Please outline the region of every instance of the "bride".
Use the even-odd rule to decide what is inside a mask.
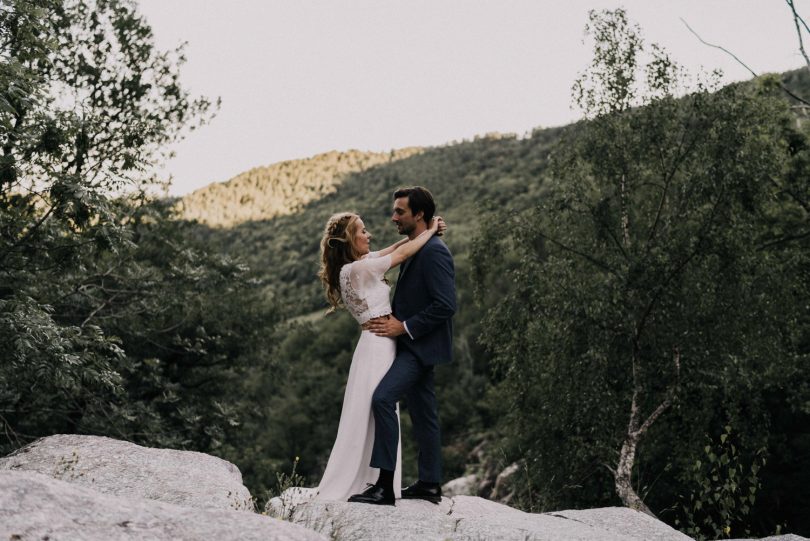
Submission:
[[[315,498],[319,500],[345,500],[351,495],[358,493],[377,480],[379,470],[369,466],[374,440],[374,419],[371,408],[372,396],[378,384],[392,364],[396,353],[396,339],[376,335],[366,330],[370,320],[387,317],[392,313],[389,296],[389,286],[384,280],[384,272],[399,265],[418,252],[434,234],[443,232],[447,228],[440,217],[435,217],[428,230],[411,240],[404,239],[380,251],[370,252],[371,236],[359,215],[352,213],[338,213],[328,220],[321,243],[321,267],[319,272],[332,312],[343,304],[363,328],[352,359],[336,439]],[[401,497],[401,439],[398,447],[394,483],[395,498]]]

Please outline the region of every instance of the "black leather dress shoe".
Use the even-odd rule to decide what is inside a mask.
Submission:
[[[373,504],[376,505],[395,505],[395,498],[393,490],[388,490],[380,486],[369,484],[367,487],[362,493],[353,495],[348,499],[349,502]]]
[[[441,502],[442,496],[441,486],[436,483],[425,483],[421,481],[417,481],[417,482],[403,489],[401,495],[403,499],[421,499],[429,501],[435,504],[439,504]]]

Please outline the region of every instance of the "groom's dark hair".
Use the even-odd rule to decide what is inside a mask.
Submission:
[[[432,194],[426,188],[419,186],[413,186],[415,187],[401,188],[395,191],[393,195],[394,199],[408,197],[408,205],[414,215],[420,212],[424,212],[423,216],[426,223],[429,224],[432,219],[435,212],[435,203]]]

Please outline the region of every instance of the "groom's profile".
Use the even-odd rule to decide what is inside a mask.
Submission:
[[[393,483],[399,437],[399,424],[396,412],[396,403],[404,397],[409,411],[418,448],[418,482],[402,490],[402,498],[417,498],[439,503],[441,499],[441,481],[442,473],[440,431],[434,383],[434,366],[452,361],[452,320],[456,307],[453,258],[444,242],[434,235],[418,253],[402,264],[392,303],[393,317],[374,321],[369,330],[380,336],[395,337],[397,342],[394,362],[375,390],[371,401],[375,424],[375,436],[370,466],[379,469],[379,480],[360,494],[353,495],[348,501],[376,504],[395,505]],[[394,195],[392,220],[401,234],[413,239],[427,229],[435,213],[435,204],[431,193],[425,188],[417,186],[397,190]]]

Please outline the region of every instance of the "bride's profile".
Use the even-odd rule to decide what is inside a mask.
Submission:
[[[376,481],[379,470],[369,466],[374,440],[374,419],[371,408],[372,396],[377,386],[392,364],[396,353],[395,339],[376,335],[367,330],[368,323],[378,318],[388,318],[392,313],[389,295],[389,286],[383,277],[386,271],[399,265],[418,252],[433,235],[445,228],[442,218],[437,217],[431,222],[429,229],[412,240],[404,239],[384,249],[374,252],[370,251],[371,234],[367,231],[361,217],[355,213],[345,212],[333,215],[327,222],[321,242],[321,266],[318,275],[322,282],[332,311],[344,306],[363,329],[354,352],[347,381],[336,439],[315,496],[319,500],[345,500]],[[399,498],[401,491],[401,443],[398,447],[394,483],[395,498]]]

